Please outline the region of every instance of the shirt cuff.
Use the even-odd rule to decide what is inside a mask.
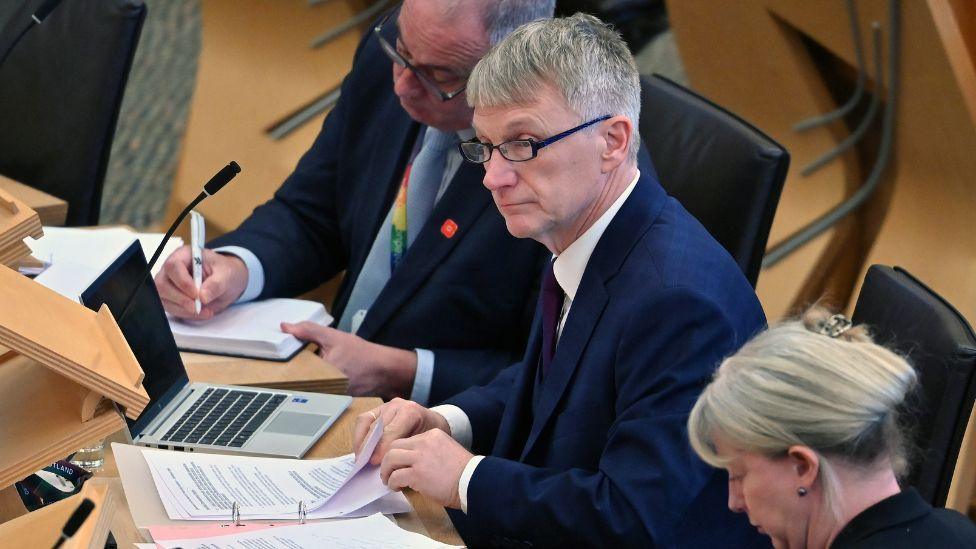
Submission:
[[[247,285],[244,291],[234,303],[240,303],[253,300],[259,296],[263,290],[264,282],[264,275],[263,266],[260,261],[254,253],[247,249],[239,246],[225,246],[214,249],[215,252],[233,255],[241,259],[245,264],[248,274]]]
[[[430,397],[434,366],[435,356],[432,351],[424,349],[415,349],[417,356],[417,364],[414,382],[410,396],[410,400],[426,406]]]
[[[475,455],[470,459],[463,470],[458,482],[458,492],[462,513],[467,514],[468,505],[467,490],[471,479],[477,466],[486,456]]]
[[[471,423],[465,412],[460,408],[453,405],[446,404],[430,408],[430,410],[439,414],[444,417],[448,424],[450,429],[452,438],[460,444],[466,449],[470,450],[472,444],[473,436]]]

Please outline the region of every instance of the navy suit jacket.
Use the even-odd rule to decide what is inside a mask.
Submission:
[[[687,441],[686,420],[691,408],[719,362],[765,326],[764,313],[750,285],[729,255],[675,199],[668,197],[652,174],[643,172],[635,188],[607,228],[589,260],[545,378],[539,380],[540,315],[537,311],[524,360],[501,373],[490,385],[472,388],[447,401],[465,411],[472,423],[474,453],[489,455],[476,468],[467,491],[468,514],[450,511],[461,536],[472,546],[738,547],[770,545],[743,517],[727,509],[727,481],[724,471],[712,469],[697,458]]]
[[[483,183],[483,167],[463,162],[425,225],[370,310],[357,334],[368,340],[395,347],[432,349],[436,358],[430,402],[438,402],[470,386],[491,380],[499,371],[521,357],[530,327],[540,271],[548,254],[538,242],[512,238]],[[406,114],[392,90],[391,62],[370,32],[359,44],[351,73],[343,81],[340,100],[328,116],[313,145],[271,200],[257,209],[238,229],[208,244],[212,247],[237,244],[255,253],[264,267],[265,285],[260,298],[297,295],[313,288],[344,270],[346,274],[334,305],[333,315],[339,319],[379,229],[393,201],[416,138],[422,127]],[[457,225],[457,232],[448,238],[440,229],[449,219]],[[396,25],[386,25],[391,44],[395,39]]]

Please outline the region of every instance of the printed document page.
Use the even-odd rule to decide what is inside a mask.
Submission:
[[[342,516],[357,510],[391,493],[379,478],[379,467],[367,465],[369,458],[382,435],[382,422],[376,421],[357,460],[353,454],[331,459],[301,460],[145,450],[143,453],[168,516],[172,519],[195,520],[226,520],[236,501],[242,519],[297,519],[299,501],[304,503],[308,518],[326,518]]]

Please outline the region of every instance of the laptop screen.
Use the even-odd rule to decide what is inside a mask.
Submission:
[[[103,303],[108,305],[134,355],[145,373],[143,384],[151,401],[137,421],[126,418],[133,436],[138,435],[180,389],[189,382],[159,296],[152,280],[146,276],[147,262],[139,242],[135,241],[84,291],[81,297],[83,304],[96,312]],[[131,293],[138,286],[138,291],[125,318],[119,321],[118,316]]]

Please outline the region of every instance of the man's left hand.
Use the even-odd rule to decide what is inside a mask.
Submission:
[[[308,321],[295,324],[281,323],[281,331],[294,335],[300,340],[314,342],[319,346],[319,356],[334,365],[349,378],[348,394],[355,396],[379,396],[387,400],[397,397],[409,398],[413,386],[417,365],[417,356],[415,351],[395,348],[370,342],[355,335]]]
[[[390,489],[398,491],[408,487],[419,492],[442,506],[460,509],[460,499],[458,491],[459,479],[466,465],[473,455],[443,431],[439,429],[433,429],[409,438],[394,441],[382,461],[380,472],[382,481],[387,484]]]

